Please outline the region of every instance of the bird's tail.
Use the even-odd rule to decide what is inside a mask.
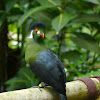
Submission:
[[[60,100],[67,100],[67,99],[66,95],[60,94]]]

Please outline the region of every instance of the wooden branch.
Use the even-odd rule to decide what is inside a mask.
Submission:
[[[8,92],[0,93],[0,100],[59,100],[59,95],[52,87],[49,87],[45,88],[41,88],[42,91],[41,91],[37,88],[31,88],[19,90],[13,91]],[[67,82],[66,85],[66,93],[68,100],[74,100],[72,99],[77,100],[85,100],[87,98],[88,94],[87,85],[86,87],[85,83],[79,80],[76,81],[71,82]],[[100,88],[100,84],[98,79],[94,78],[91,78],[94,82],[96,84],[97,92],[98,92]],[[100,94],[99,97],[95,100],[100,100]]]

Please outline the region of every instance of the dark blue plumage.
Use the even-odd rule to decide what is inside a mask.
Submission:
[[[36,61],[31,63],[30,65],[33,72],[44,82],[50,85],[51,86],[57,91],[61,94],[65,95],[66,98],[66,91],[65,89],[66,85],[65,87],[66,79],[66,74],[63,66],[60,60],[52,51],[48,50],[47,51],[41,52],[38,57],[38,61],[37,59]],[[66,99],[60,99],[63,100],[68,100]]]

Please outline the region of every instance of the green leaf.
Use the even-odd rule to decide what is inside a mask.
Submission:
[[[71,51],[69,51],[64,53],[63,56],[64,54],[64,58],[68,59],[70,61],[78,61],[80,59],[81,53],[75,50]]]
[[[13,83],[21,82],[25,82],[25,80],[20,79],[16,77],[12,78],[7,81],[6,80],[6,85],[9,85]]]
[[[61,1],[59,0],[36,0],[43,6],[47,5],[50,6],[59,6],[57,5],[61,6]]]
[[[70,21],[77,16],[74,14],[74,15],[70,13],[63,13],[65,14],[61,14],[52,20],[52,25],[54,29],[58,32]]]
[[[80,74],[78,70],[76,69],[78,68],[74,68],[76,67],[72,64],[70,64],[71,69],[77,73],[78,74]]]
[[[87,34],[83,33],[75,33],[76,37],[71,37],[72,41],[78,45],[79,47],[84,48],[90,51],[92,51],[96,53],[100,54],[100,48],[96,40],[91,36]]]
[[[23,24],[24,21],[30,16],[35,13],[39,11],[44,10],[51,7],[52,6],[40,6],[38,7],[29,9],[24,15],[22,15],[18,22],[18,27],[22,24]]]
[[[47,38],[50,39],[55,35],[56,35],[56,32],[54,31],[49,31],[46,35]]]
[[[74,19],[72,22],[78,22],[82,23],[87,22],[100,22],[100,16],[95,14],[84,14],[86,15],[81,15]]]
[[[31,80],[30,76],[28,74],[24,72],[23,73],[28,80]]]
[[[18,0],[8,0],[6,4],[6,11],[9,12],[16,3]]]
[[[17,21],[18,21],[21,16],[23,13],[23,11],[18,7],[13,7],[15,8],[11,9],[9,15],[7,17],[8,20],[12,22]]]
[[[50,0],[36,0],[43,6],[47,5],[50,6],[55,6],[53,4],[48,1]]]
[[[88,74],[79,76],[81,78],[85,77],[89,77],[98,76],[96,75],[100,76],[100,70],[96,71],[89,73]]]
[[[98,0],[86,0],[84,1],[90,2],[94,4],[100,4]]]
[[[42,21],[46,24],[50,24],[51,26],[51,17],[50,19],[51,14],[43,11],[41,11],[36,13],[31,17],[37,20],[41,20]],[[38,16],[37,17],[37,15],[38,15]]]
[[[4,14],[4,10],[0,10],[0,17],[1,19],[1,15]]]

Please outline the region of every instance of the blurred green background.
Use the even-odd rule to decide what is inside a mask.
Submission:
[[[32,73],[31,69],[27,63],[26,63],[24,58],[25,48],[25,39],[26,35],[30,33],[30,26],[36,21],[42,21],[46,24],[45,35],[45,41],[44,45],[54,52],[60,59],[62,62],[64,66],[66,71],[67,81],[71,81],[81,77],[89,77],[95,75],[99,75],[100,77],[100,1],[98,0],[0,0],[0,92],[13,90],[25,88],[28,88],[34,85],[38,85],[41,81]]]

